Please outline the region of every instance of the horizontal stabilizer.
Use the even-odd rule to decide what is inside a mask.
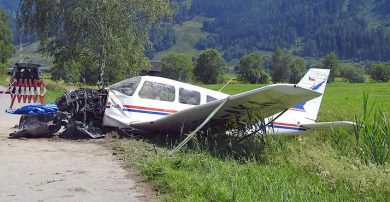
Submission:
[[[343,121],[340,121],[336,122],[325,122],[313,123],[300,125],[303,127],[308,130],[318,130],[322,129],[339,128],[352,129],[356,124],[353,122]]]

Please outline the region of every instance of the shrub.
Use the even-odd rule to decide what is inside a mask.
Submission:
[[[350,65],[349,65],[340,69],[340,76],[341,76],[346,79],[351,83],[364,83],[365,81],[365,74],[363,69],[362,68],[358,68],[354,66]]]
[[[291,55],[281,49],[277,49],[272,56],[272,58],[270,66],[270,70],[273,82],[277,83],[280,82],[289,82],[291,74],[291,68],[290,70],[291,60]]]
[[[0,75],[5,75],[7,72],[7,65],[3,63],[0,62]]]
[[[163,57],[161,61],[162,65],[161,75],[164,77],[184,82],[188,82],[191,80],[192,76],[193,66],[192,59],[191,55],[187,54],[183,54],[175,53],[171,52],[173,53],[169,53]]]
[[[369,68],[369,73],[372,79],[376,81],[383,82],[388,82],[390,78],[390,65],[388,64],[372,64]]]
[[[223,71],[224,61],[219,51],[214,49],[207,49],[201,53],[197,61],[197,64],[194,70],[194,74],[197,79],[202,82],[206,84],[213,84],[217,83],[221,80]]]
[[[295,57],[292,61],[290,65],[291,73],[289,83],[297,83],[302,79],[306,72],[307,71],[305,67],[306,62],[305,59],[304,59],[300,57]]]
[[[333,82],[338,75],[339,77],[339,63],[337,55],[335,52],[333,52],[327,55],[322,58],[321,59],[321,68],[327,69],[331,69],[329,77],[328,82]]]
[[[251,84],[258,83],[269,83],[270,79],[270,76],[264,71],[263,64],[263,56],[259,53],[254,53],[246,55],[240,60],[239,66],[238,64],[235,69],[239,75],[239,79],[244,82],[253,83]]]
[[[51,70],[52,79],[55,80],[62,80],[68,83],[76,83],[80,81],[80,76],[81,64],[78,62],[72,61],[68,61],[63,64],[54,64]]]

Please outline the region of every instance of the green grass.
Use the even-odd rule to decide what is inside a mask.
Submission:
[[[174,29],[176,33],[176,44],[169,49],[165,51],[160,52],[155,56],[154,60],[161,60],[161,59],[166,53],[171,52],[186,53],[196,57],[201,52],[195,48],[196,43],[202,38],[203,38],[207,37],[208,33],[206,33],[201,30],[203,27],[203,23],[206,18],[202,17],[197,17],[193,19],[182,23],[183,24],[175,25]]]
[[[351,193],[352,185],[340,181],[330,182],[323,180],[314,172],[309,169],[283,165],[269,165],[251,161],[244,163],[240,163],[233,159],[226,159],[222,160],[201,152],[183,152],[172,158],[166,157],[165,150],[159,149],[156,156],[152,146],[143,142],[121,141],[116,144],[115,149],[122,153],[126,162],[131,166],[136,166],[151,181],[155,184],[163,200],[168,201],[279,201],[313,201],[318,200],[322,201],[357,200],[365,198],[352,191]]]
[[[390,196],[390,164],[379,165],[363,162],[352,148],[343,149],[343,143],[353,144],[354,137],[352,133],[345,133],[345,138],[340,140],[329,131],[320,131],[298,137],[267,137],[265,149],[246,150],[249,157],[239,160],[230,155],[222,157],[212,155],[206,150],[184,148],[179,154],[173,157],[166,157],[171,147],[155,147],[150,143],[128,140],[117,140],[113,148],[120,153],[127,165],[138,169],[156,187],[163,201],[303,201],[353,201],[357,200],[380,201],[386,201]],[[354,120],[356,114],[361,114],[363,110],[363,92],[367,92],[386,113],[390,113],[390,83],[383,83],[349,84],[350,83],[328,83],[319,118],[323,121],[340,120]],[[233,94],[257,88],[262,85],[238,84],[230,84],[222,92]],[[217,85],[206,85],[209,89],[219,90],[224,84]],[[260,154],[262,158],[256,158],[251,152]]]

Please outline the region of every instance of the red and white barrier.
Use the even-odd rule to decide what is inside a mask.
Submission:
[[[10,108],[12,108],[15,102],[16,101],[20,103],[22,102],[25,103],[29,103],[34,102],[32,103],[37,103],[39,97],[39,101],[42,105],[44,102],[44,98],[47,90],[46,89],[45,83],[43,80],[39,80],[23,79],[18,80],[14,79],[6,93],[9,93],[11,97],[11,101]]]

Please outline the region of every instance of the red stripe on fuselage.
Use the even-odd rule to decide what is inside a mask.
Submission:
[[[277,122],[273,122],[274,125],[287,126],[289,126],[302,128],[304,127],[296,124],[281,123]]]
[[[144,107],[138,106],[128,105],[124,105],[125,108],[129,108],[143,110],[148,110],[162,112],[175,113],[178,111],[172,110],[161,109],[155,108]]]

